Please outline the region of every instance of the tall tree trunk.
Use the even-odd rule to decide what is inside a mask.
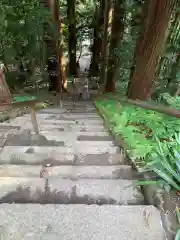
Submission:
[[[65,62],[63,54],[63,50],[62,35],[61,26],[59,1],[57,0],[41,0],[41,1],[44,5],[51,13],[51,18],[54,23],[53,28],[55,25],[55,33],[54,35],[51,28],[51,34],[45,41],[47,45],[48,50],[48,54],[47,59],[49,59],[54,55],[56,58],[55,63],[50,61],[47,62],[51,62],[49,66],[48,65],[49,71],[49,76],[52,87],[52,90],[57,90],[55,91],[60,92],[61,90],[66,88],[67,83],[65,67]],[[46,35],[49,35],[49,25],[45,24],[47,25],[46,30]],[[51,72],[55,72],[54,76],[52,78]]]
[[[75,4],[76,0],[67,0],[67,9],[68,27],[69,32],[68,39],[68,43],[69,61],[69,70],[70,74],[74,76],[77,74],[76,57],[76,46],[77,42],[76,33],[76,21]]]
[[[102,43],[101,57],[100,70],[100,83],[103,84],[106,82],[106,69],[107,65],[106,62],[107,54],[108,38],[108,28],[109,16],[110,6],[110,2],[109,0],[105,0],[105,4],[104,19],[104,30],[103,39],[104,39]]]
[[[145,13],[147,17],[145,18],[143,29],[140,34],[137,44],[135,60],[135,69],[130,80],[128,88],[128,98],[134,99],[145,100],[149,99],[151,95],[151,90],[155,77],[157,64],[161,53],[164,46],[166,36],[166,32],[171,15],[175,0],[157,0],[149,1],[147,0],[146,4]]]
[[[105,4],[105,0],[100,0],[100,5],[99,9],[97,6],[96,8],[94,16],[94,37],[92,49],[92,57],[91,61],[90,72],[92,76],[97,76],[99,73],[99,61],[102,48],[102,35],[104,20],[104,14]]]
[[[119,59],[117,55],[117,51],[118,45],[123,36],[124,30],[124,17],[125,13],[124,8],[124,0],[117,0],[115,1],[114,10],[112,23],[111,42],[110,40],[109,54],[108,65],[107,76],[107,80],[105,88],[106,93],[107,92],[115,92],[115,79],[117,71]]]
[[[146,17],[146,5],[144,0],[135,0],[134,2],[136,10],[133,14],[131,24],[131,33],[132,39],[136,39],[141,29],[143,23],[144,23]],[[136,44],[132,61],[132,64],[130,70],[130,78],[132,77],[134,72],[135,66],[135,59],[137,54],[136,53],[136,52],[138,48],[139,47],[137,43],[140,43],[140,41],[137,42],[137,39],[136,42]]]
[[[58,83],[59,83],[58,87],[58,91],[67,91],[67,84],[66,67],[66,63],[63,52],[63,44],[62,27],[61,23],[60,12],[59,2],[60,1],[56,0],[57,5],[56,3],[55,13],[55,17],[57,20],[58,27],[57,30],[58,34],[57,45],[57,49],[58,67]]]

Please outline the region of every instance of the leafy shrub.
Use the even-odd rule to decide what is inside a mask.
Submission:
[[[169,143],[167,142],[163,144],[158,140],[157,141],[157,147],[155,151],[152,155],[148,162],[147,161],[146,166],[147,170],[150,170],[154,172],[161,178],[160,183],[164,186],[166,190],[170,190],[172,188],[180,192],[180,133],[179,135],[175,135],[175,140],[173,145],[169,145]]]

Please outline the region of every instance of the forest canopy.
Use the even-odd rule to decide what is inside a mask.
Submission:
[[[5,67],[8,81],[10,85],[20,84],[30,80],[35,81],[39,78],[47,79],[47,67],[48,59],[53,56],[59,64],[57,64],[57,79],[55,79],[54,88],[59,92],[60,85],[64,86],[68,76],[73,76],[77,75],[77,64],[85,47],[90,54],[90,64],[89,75],[99,78],[100,84],[104,86],[105,92],[116,92],[131,99],[135,99],[146,100],[151,99],[156,100],[162,98],[165,93],[176,98],[180,93],[179,85],[180,73],[179,69],[180,59],[180,36],[179,32],[180,24],[179,3],[175,0],[152,1],[134,0],[101,0],[97,1],[89,0],[55,0],[51,1],[45,0],[15,0],[13,1],[3,0],[0,5],[1,14],[0,21],[0,38],[1,42],[0,51],[0,58]],[[23,70],[25,73],[25,77],[20,79],[17,75]],[[37,78],[37,71],[40,76]]]

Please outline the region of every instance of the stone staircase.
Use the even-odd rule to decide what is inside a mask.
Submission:
[[[7,136],[0,154],[0,239],[12,240],[29,239],[41,239],[90,240],[94,239],[99,240],[113,239],[122,240],[130,239],[141,240],[165,239],[165,234],[161,224],[160,212],[154,207],[145,205],[143,196],[140,190],[135,184],[136,175],[126,162],[118,146],[116,146],[103,125],[103,121],[96,112],[95,108],[91,102],[78,102],[73,109],[71,101],[65,101],[61,110],[58,106],[38,111],[37,118],[40,129],[40,137],[32,133],[29,116],[25,115],[4,123],[0,124],[0,133]]]

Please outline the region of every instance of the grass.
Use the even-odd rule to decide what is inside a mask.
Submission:
[[[95,100],[96,107],[102,112],[105,119],[109,122],[109,126],[112,132],[117,135],[121,136],[125,144],[127,152],[132,159],[141,159],[141,161],[147,161],[151,157],[157,146],[156,138],[160,139],[162,144],[168,142],[169,145],[174,145],[174,135],[179,132],[180,126],[180,119],[175,118],[149,110],[147,110],[134,106],[127,105],[125,104],[121,104],[114,100],[108,99],[99,99]]]

